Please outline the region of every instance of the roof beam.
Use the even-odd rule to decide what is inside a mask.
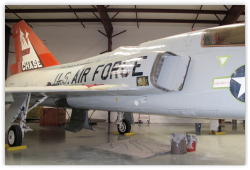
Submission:
[[[136,13],[134,12],[143,13],[180,13],[197,14],[197,13],[204,14],[225,14],[229,11],[210,10],[194,10],[178,9],[139,9],[141,8],[133,9],[122,9],[124,8],[118,9],[113,9],[109,8],[111,9],[107,9],[107,12],[131,12]]]
[[[23,20],[20,16],[15,13],[13,14],[21,20]],[[33,28],[27,21],[26,23],[32,28]],[[4,6],[8,9],[6,10],[11,10],[6,6]]]
[[[75,12],[74,13],[78,20],[79,20],[79,18]],[[84,24],[81,22],[82,26],[85,28]],[[69,6],[73,11],[73,9],[69,4]]]
[[[64,13],[79,12],[98,12],[97,9],[92,8],[90,9],[85,8],[83,9],[78,8],[76,9],[71,10],[73,9],[7,9],[6,8],[5,13]]]
[[[195,21],[196,21],[199,15],[199,13],[197,13],[197,15],[195,19]],[[194,22],[191,29],[193,29],[193,28],[195,24],[195,22]],[[201,5],[200,9],[201,11],[201,9],[203,5]]]
[[[229,11],[228,7],[226,5],[222,5],[228,10]]]
[[[98,11],[103,25],[108,39],[108,51],[111,51],[112,49],[112,41],[113,27],[109,17],[107,11],[106,7],[103,5],[97,5],[97,9]]]
[[[139,9],[117,8],[106,8],[106,11],[109,12],[125,12],[136,13],[134,12],[143,13],[178,13],[197,14],[197,13],[204,14],[227,14],[228,12],[229,11],[215,10],[195,10],[177,9]],[[79,8],[77,9],[35,9],[5,9],[5,13],[62,13],[81,12],[98,12],[98,10],[93,8],[94,9],[89,9],[85,8],[81,9]],[[245,15],[245,12],[242,12],[241,15]]]
[[[97,8],[101,18],[101,20],[106,32],[106,35],[109,37],[111,37],[113,32],[113,27],[111,21],[110,23],[110,19],[106,10],[106,7],[103,5],[97,5]]]
[[[135,4],[136,16],[137,24],[137,28],[139,28],[138,20],[137,9]]]
[[[197,23],[216,24],[220,24],[220,21],[216,20],[189,20],[171,19],[113,19],[109,21],[112,22],[139,22],[150,23],[148,22],[155,23],[191,23],[193,24],[194,22]],[[102,20],[96,19],[23,19],[27,22],[31,22],[29,23],[36,22],[73,22],[99,22]],[[7,19],[6,18],[5,23],[15,23],[20,21],[20,19]]]
[[[117,12],[111,19],[111,20],[115,18],[115,16],[119,14],[119,12]]]
[[[237,20],[245,9],[245,5],[233,5],[228,12],[228,13],[224,18],[220,25],[224,25],[236,23]]]

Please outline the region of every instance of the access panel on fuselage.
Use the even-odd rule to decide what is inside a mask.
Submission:
[[[157,58],[151,75],[152,79],[152,84],[161,89],[165,91],[172,91],[170,92],[178,91],[182,90],[189,65],[191,58],[189,57],[176,55],[176,54],[168,52],[167,52]]]

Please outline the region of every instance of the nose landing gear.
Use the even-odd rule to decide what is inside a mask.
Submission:
[[[124,116],[125,118],[128,116],[124,115],[124,112],[118,112],[116,123],[117,123],[117,127],[118,131],[120,134],[129,133],[131,130],[131,122],[129,120],[125,119],[124,120]]]
[[[125,119],[123,119],[121,123],[117,125],[118,131],[120,134],[129,133],[131,130],[131,125],[129,121]]]

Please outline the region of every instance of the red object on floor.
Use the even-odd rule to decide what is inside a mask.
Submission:
[[[195,140],[192,144],[192,148],[189,148],[187,145],[187,152],[191,152],[196,151],[196,143]]]

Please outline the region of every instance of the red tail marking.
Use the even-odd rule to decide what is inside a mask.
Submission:
[[[59,65],[59,63],[56,59],[43,43],[36,35],[33,31],[25,22],[26,21],[21,21],[19,22],[13,26],[13,33],[15,50],[16,62],[10,66],[11,74],[14,74],[19,73],[25,71],[36,69],[43,67],[47,67],[57,65]],[[35,54],[35,60],[32,60],[32,56],[27,55],[31,55]],[[26,61],[24,61],[24,58],[27,57],[28,56],[28,59],[26,58]],[[41,64],[38,63],[40,62]],[[26,68],[25,66],[26,63]]]

